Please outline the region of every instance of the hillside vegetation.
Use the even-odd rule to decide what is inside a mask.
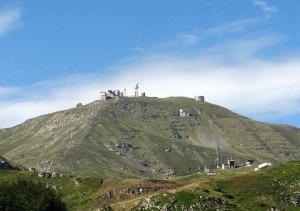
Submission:
[[[146,197],[140,200],[136,200],[137,206],[132,204],[124,203],[129,210],[130,204],[134,210],[138,209],[157,210],[300,210],[300,179],[299,175],[300,171],[300,161],[295,161],[287,164],[281,165],[260,171],[245,174],[241,172],[236,172],[232,175],[226,175],[222,174],[212,177],[201,177],[201,179],[171,191],[167,191],[154,196]],[[114,209],[121,209],[120,204]]]
[[[28,167],[35,167],[41,171],[54,171],[67,174],[95,176],[105,178],[152,178],[161,179],[192,174],[202,170],[206,166],[214,169],[217,141],[219,144],[222,159],[225,164],[232,157],[238,165],[244,165],[245,160],[254,159],[256,163],[269,162],[276,164],[300,158],[300,128],[284,125],[276,125],[257,122],[234,113],[222,107],[205,102],[198,102],[188,98],[153,98],[141,97],[139,98],[127,98],[113,99],[106,101],[96,101],[90,104],[34,118],[14,127],[0,130],[0,155]],[[190,113],[190,117],[179,117],[179,109]]]
[[[299,210],[300,206],[300,161],[293,161],[256,172],[246,173],[240,169],[234,169],[230,171],[218,170],[219,175],[209,176],[205,174],[195,174],[170,180],[136,179],[112,179],[71,176],[67,176],[51,178],[38,178],[36,173],[21,171],[8,171],[0,170],[0,188],[4,184],[11,184],[18,180],[32,181],[39,184],[43,183],[50,189],[54,190],[60,197],[68,210],[159,210],[272,210]]]

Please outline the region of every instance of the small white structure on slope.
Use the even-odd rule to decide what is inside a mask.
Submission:
[[[255,171],[259,171],[257,170],[262,169],[270,167],[272,164],[270,163],[261,163],[263,164],[259,164],[257,168],[255,168]]]
[[[190,113],[188,112],[186,112],[182,109],[180,109],[179,114],[180,117],[189,117],[190,115]]]

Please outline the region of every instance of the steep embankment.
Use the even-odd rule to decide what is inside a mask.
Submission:
[[[257,122],[241,116],[219,106],[204,102],[198,102],[188,98],[122,98],[105,101],[97,101],[90,104],[28,120],[24,123],[12,128],[0,130],[0,153],[9,159],[27,166],[35,166],[42,170],[48,170],[69,173],[115,177],[146,177],[163,178],[176,175],[183,175],[195,172],[206,166],[214,166],[216,155],[216,147],[218,142],[224,163],[231,157],[241,164],[248,159],[254,159],[259,162],[280,162],[300,157],[300,129],[289,126],[273,125]],[[178,113],[180,109],[190,113],[190,117],[179,117]]]

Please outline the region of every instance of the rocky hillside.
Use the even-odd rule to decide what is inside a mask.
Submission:
[[[35,167],[40,170],[53,171],[70,174],[91,175],[105,177],[136,177],[163,178],[190,174],[198,171],[206,166],[214,168],[217,144],[220,149],[220,156],[225,164],[229,158],[235,159],[237,165],[243,165],[245,160],[252,159],[257,163],[262,162],[268,162],[277,163],[300,158],[300,128],[284,125],[275,125],[258,122],[234,113],[222,107],[205,102],[198,102],[188,98],[128,98],[112,99],[105,101],[97,101],[87,105],[34,118],[12,128],[0,130],[0,155],[28,167]],[[189,113],[188,117],[179,117],[179,109]]]

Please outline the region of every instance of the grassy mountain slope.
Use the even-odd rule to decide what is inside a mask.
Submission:
[[[272,208],[279,210],[299,210],[300,204],[300,180],[299,176],[300,172],[300,161],[293,161],[256,172],[252,171],[245,174],[242,169],[226,170],[217,170],[220,174],[213,176],[209,176],[205,174],[196,174],[169,180],[127,179],[109,179],[86,177],[79,177],[69,176],[50,178],[38,178],[37,173],[22,171],[10,171],[0,170],[0,184],[7,183],[21,178],[36,181],[38,180],[44,182],[49,188],[53,188],[62,194],[62,200],[66,203],[68,210],[100,210],[104,207],[109,207],[115,210],[147,210],[245,210],[269,210]]]
[[[258,162],[268,162],[277,163],[300,158],[300,129],[284,125],[273,125],[254,121],[234,113],[222,107],[205,102],[197,102],[192,99],[186,98],[122,98],[105,101],[97,101],[87,105],[34,118],[12,128],[0,130],[0,155],[26,166],[34,166],[41,170],[48,170],[71,174],[91,175],[105,177],[124,177],[128,178],[141,177],[163,178],[190,174],[198,171],[199,167],[208,166],[213,167],[216,156],[216,145],[218,140],[224,163],[231,157],[241,164],[248,159],[254,159]],[[180,108],[192,114],[190,117],[183,118],[178,116]]]
[[[33,181],[39,181],[47,185],[47,187],[55,189],[58,193],[62,195],[62,199],[67,205],[68,210],[98,210],[104,206],[119,202],[137,198],[141,196],[156,193],[165,190],[173,189],[182,186],[175,182],[163,180],[131,179],[109,179],[86,177],[67,176],[50,178],[39,178],[35,172],[24,171],[4,170],[0,170],[0,185],[21,179]]]
[[[130,202],[132,203],[125,202],[112,207],[119,209],[123,206],[137,210],[143,208],[150,210],[269,210],[273,207],[273,210],[299,210],[300,206],[300,191],[299,193],[300,181],[299,175],[300,171],[300,161],[294,161],[257,172],[253,172],[245,174],[241,171],[237,171],[231,175],[222,174],[215,176],[204,176],[192,183],[185,181],[186,185],[171,191],[166,191],[162,193]],[[184,180],[188,180],[187,176]]]

